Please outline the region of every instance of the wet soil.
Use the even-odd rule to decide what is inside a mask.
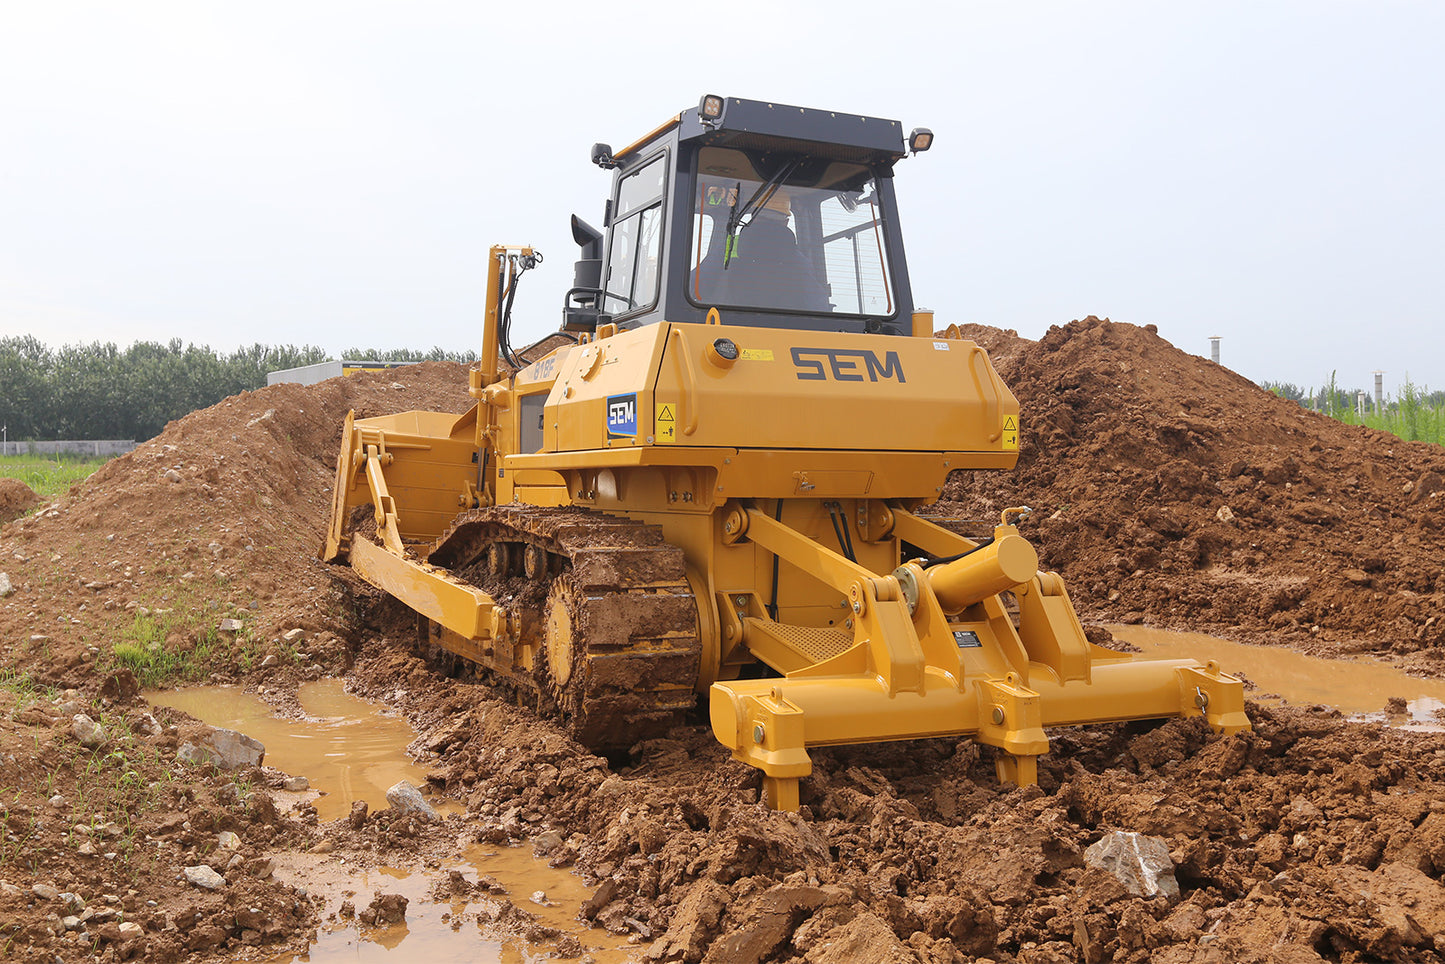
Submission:
[[[444,678],[413,651],[394,610],[348,572],[317,563],[342,415],[467,407],[463,370],[437,364],[304,387],[274,386],[190,415],[37,513],[0,528],[0,566],[17,590],[0,603],[6,685],[0,689],[0,778],[6,846],[0,856],[0,928],[12,960],[218,960],[300,953],[329,912],[324,898],[276,872],[287,858],[315,850],[363,874],[384,866],[448,868],[471,846],[531,842],[554,865],[576,869],[596,888],[582,915],[658,961],[1435,961],[1445,947],[1445,744],[1438,735],[1350,721],[1335,709],[1250,703],[1254,732],[1218,738],[1191,720],[1057,731],[1036,788],[1000,788],[987,750],[959,740],[819,750],[797,815],[760,807],[757,772],[731,761],[700,719],[605,760],[480,680]],[[1048,565],[1061,571],[1085,620],[1207,628],[1243,642],[1330,654],[1371,651],[1419,675],[1441,676],[1440,452],[1309,415],[1144,330],[1086,318],[1033,342],[978,329],[1025,408],[1019,471],[953,480],[943,512],[976,521],[1022,501],[1040,509],[1025,529]],[[178,749],[206,728],[176,710],[149,709],[107,659],[113,644],[137,639],[137,627],[160,627],[171,648],[211,647],[218,677],[288,708],[305,680],[334,676],[403,713],[422,735],[412,747],[431,794],[457,801],[466,812],[434,823],[382,807],[353,822],[275,806],[279,771],[222,772],[177,761]],[[1084,850],[1114,828],[1160,837],[1176,866],[1179,897],[1133,897],[1109,874],[1085,867]],[[81,745],[72,718],[81,709],[102,722],[104,743]],[[180,875],[204,862],[225,882],[206,891]],[[72,892],[93,912],[81,931],[65,929],[74,906]],[[550,953],[582,954],[558,937]]]

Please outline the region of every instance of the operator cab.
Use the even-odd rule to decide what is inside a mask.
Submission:
[[[709,95],[640,141],[614,154],[606,144],[593,147],[593,162],[617,172],[600,233],[574,217],[572,233],[584,252],[563,318],[568,330],[589,330],[609,321],[623,330],[662,321],[703,323],[714,309],[722,324],[813,330],[909,334],[913,309],[892,182],[892,166],[910,152],[926,149],[932,134],[918,129],[905,145],[901,125],[894,121]]]

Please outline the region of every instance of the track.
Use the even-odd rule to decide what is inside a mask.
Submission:
[[[499,650],[481,664],[538,693],[541,708],[556,715],[582,744],[596,750],[628,747],[639,740],[663,734],[695,705],[700,653],[694,598],[687,582],[682,550],[663,541],[659,527],[571,507],[504,506],[473,510],[458,517],[430,550],[429,561],[484,589],[520,619],[519,640],[512,654]]]

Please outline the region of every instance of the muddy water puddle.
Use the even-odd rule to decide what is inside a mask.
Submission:
[[[595,964],[622,964],[640,959],[641,947],[598,928],[588,928],[577,919],[581,904],[593,891],[574,875],[548,867],[525,848],[500,848],[478,845],[461,849],[458,860],[439,869],[413,870],[395,867],[351,868],[336,857],[294,853],[278,860],[277,876],[324,900],[323,924],[307,953],[276,958],[272,964],[417,961],[531,964],[554,957],[555,944],[532,942],[525,934],[526,924],[507,923],[506,900],[536,919],[535,924],[571,935]],[[405,923],[372,927],[341,913],[342,903],[350,902],[358,914],[366,909],[377,894],[399,894],[407,899]],[[483,875],[501,885],[502,893],[434,899],[432,889],[455,870],[474,886]]]
[[[507,900],[536,919],[535,924],[569,935],[599,964],[618,964],[636,959],[640,948],[627,940],[579,921],[580,906],[594,890],[579,877],[534,858],[529,849],[458,844],[456,860],[440,868],[354,867],[340,854],[276,853],[276,875],[325,901],[324,924],[305,955],[280,957],[276,964],[413,960],[527,963],[552,957],[556,943],[534,943],[525,936],[526,924],[510,920],[504,906]],[[234,729],[257,739],[266,747],[265,764],[308,780],[319,819],[328,822],[348,815],[353,800],[364,800],[373,810],[386,807],[385,790],[401,780],[424,786],[426,770],[410,762],[404,749],[417,735],[407,722],[344,690],[344,681],[331,679],[304,684],[297,693],[304,718],[279,718],[261,698],[234,687],[199,687],[145,694],[153,705],[178,708],[212,726]],[[351,901],[357,914],[365,911],[376,893],[400,895],[408,899],[404,923],[372,927],[340,914],[343,902]],[[499,884],[501,892],[435,899],[432,891],[454,871],[460,872],[471,885],[484,875]],[[461,805],[449,801],[436,806],[443,814],[462,814]]]
[[[233,687],[199,687],[146,694],[151,704],[179,709],[213,726],[233,729],[258,739],[266,748],[264,763],[290,774],[306,777],[311,787],[322,794],[313,803],[322,822],[346,817],[354,800],[364,800],[372,810],[386,806],[386,790],[403,779],[419,787],[425,784],[425,771],[408,760],[404,749],[417,735],[408,723],[345,691],[343,680],[329,679],[303,684],[297,693],[305,718],[285,719],[275,716],[272,708],[256,696]]]
[[[1324,704],[1361,719],[1385,722],[1408,730],[1445,732],[1445,719],[1437,712],[1445,709],[1445,681],[1412,677],[1385,663],[1367,659],[1338,659],[1311,656],[1282,648],[1247,645],[1202,634],[1162,630],[1136,625],[1107,625],[1116,638],[1138,647],[1146,656],[1162,658],[1190,658],[1217,661],[1225,672],[1240,674],[1258,686],[1245,695],[1261,702],[1286,702],[1296,705]],[[1391,699],[1406,701],[1403,709],[1386,711]]]

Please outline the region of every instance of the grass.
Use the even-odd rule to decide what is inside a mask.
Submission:
[[[105,457],[81,456],[60,456],[52,460],[34,455],[0,455],[0,477],[16,479],[24,483],[43,499],[53,499],[66,491],[70,486],[87,478],[109,460]]]
[[[1425,387],[1415,385],[1407,378],[1394,399],[1379,412],[1371,412],[1361,415],[1350,409],[1332,414],[1341,421],[1387,431],[1405,441],[1421,441],[1440,445],[1445,444],[1445,406],[1430,405],[1430,394]]]

